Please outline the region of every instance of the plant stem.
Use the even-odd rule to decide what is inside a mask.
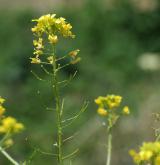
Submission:
[[[110,129],[108,129],[108,133],[107,146],[107,156],[106,165],[110,165],[111,163],[111,158],[112,144],[112,135]]]
[[[59,89],[57,77],[57,65],[55,60],[54,60],[53,65],[53,87],[55,99],[56,105],[56,112],[57,128],[57,139],[58,155],[58,163],[59,165],[63,165],[62,150],[62,124],[61,111],[60,98]],[[55,59],[55,47],[53,50],[53,58]]]
[[[0,147],[0,151],[10,162],[14,165],[21,165],[11,157],[2,147]]]

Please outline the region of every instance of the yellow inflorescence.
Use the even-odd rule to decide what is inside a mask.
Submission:
[[[131,155],[133,159],[136,164],[144,164],[142,163],[151,164],[153,162],[154,164],[152,165],[160,165],[160,142],[150,142],[146,143],[143,143],[143,144],[140,148],[139,152],[137,152],[134,150],[130,150],[130,155]]]
[[[54,14],[49,14],[41,16],[39,19],[37,19],[31,21],[36,22],[36,24],[31,30],[36,38],[38,39],[33,40],[34,52],[33,51],[34,56],[33,58],[29,58],[31,59],[31,63],[35,64],[39,64],[43,63],[53,64],[53,60],[51,58],[47,57],[46,57],[46,61],[42,61],[41,56],[41,55],[45,54],[46,55],[48,54],[50,56],[54,46],[58,43],[60,36],[64,37],[65,38],[73,38],[76,36],[71,32],[72,28],[71,24],[66,22],[65,18],[59,17],[61,18],[56,18],[56,15]],[[80,57],[76,57],[79,51],[78,48],[77,50],[71,51],[68,55],[71,59],[70,64],[74,64],[78,63],[81,59]],[[52,50],[49,52],[48,53],[48,45],[47,47],[45,46],[49,44],[51,46],[49,46]],[[54,54],[51,55],[54,56]]]
[[[66,19],[61,17],[59,18],[54,17],[57,15],[53,14],[48,14],[43,16],[42,16],[38,19],[32,20],[35,22],[37,22],[37,25],[31,29],[33,33],[39,36],[42,36],[44,34],[60,34],[64,37],[69,37],[73,38],[75,37],[72,33],[71,31],[72,27],[72,26],[64,20]]]
[[[130,111],[128,106],[125,106],[123,109],[123,114],[128,115],[130,114]]]
[[[24,127],[22,123],[17,122],[17,120],[15,118],[11,117],[7,117],[3,119],[2,119],[0,127],[0,133],[9,133],[7,132],[14,133],[18,133],[24,129]]]
[[[36,58],[29,58],[31,59],[31,63],[36,64],[40,64],[41,62],[41,61],[38,57]]]
[[[95,98],[95,102],[99,107],[97,111],[98,114],[102,116],[108,116],[103,114],[105,114],[105,113],[102,112],[102,109],[106,110],[104,111],[107,112],[106,114],[111,113],[115,111],[111,111],[119,107],[122,101],[122,97],[118,95],[108,95],[104,97],[103,96],[99,96],[96,100]],[[125,106],[122,111],[123,114],[129,114],[130,112],[129,108],[127,107],[129,106]]]
[[[97,113],[102,116],[107,116],[107,112],[108,114],[107,110],[106,110],[103,108],[98,108]]]
[[[48,39],[51,44],[56,44],[58,42],[58,38],[57,35],[50,35],[49,34]]]

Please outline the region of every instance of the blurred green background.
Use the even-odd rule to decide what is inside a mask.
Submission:
[[[65,112],[68,117],[77,113],[85,100],[90,102],[87,111],[71,126],[66,129],[64,137],[66,138],[74,134],[76,135],[74,139],[65,144],[65,152],[70,154],[77,146],[80,150],[73,160],[73,165],[100,165],[105,164],[105,158],[106,150],[104,146],[105,140],[105,130],[102,124],[103,120],[97,116],[94,100],[98,95],[115,94],[123,95],[124,102],[130,106],[132,112],[130,116],[122,119],[119,123],[114,133],[113,156],[113,165],[129,165],[133,164],[128,152],[129,148],[135,148],[145,140],[154,140],[154,120],[152,113],[159,111],[160,105],[159,99],[160,95],[159,77],[160,71],[160,0],[113,0],[107,1],[103,0],[55,1],[12,1],[0,1],[0,2],[0,73],[0,95],[6,98],[7,115],[12,115],[25,124],[26,130],[15,138],[15,145],[8,150],[11,155],[21,161],[30,157],[36,148],[45,152],[52,152],[55,150],[54,145],[56,139],[55,113],[51,111],[47,111],[46,107],[54,107],[53,95],[48,84],[37,80],[30,72],[32,70],[38,72],[38,68],[31,65],[29,59],[32,55],[33,49],[32,41],[33,37],[30,30],[33,25],[31,19],[36,18],[44,14],[51,13],[55,13],[59,16],[65,17],[73,26],[73,30],[76,35],[76,39],[71,42],[62,43],[58,51],[61,52],[79,48],[81,50],[80,55],[83,59],[77,66],[65,68],[60,76],[66,78],[77,69],[78,73],[77,76],[68,87],[64,88],[61,93],[65,99]],[[52,156],[43,154],[37,151],[31,164],[35,165],[56,164],[55,160]],[[11,165],[1,154],[0,157],[0,165]],[[46,75],[41,73],[42,78]]]

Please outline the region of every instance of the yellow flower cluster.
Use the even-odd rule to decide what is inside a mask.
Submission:
[[[64,20],[66,19],[61,17],[59,18],[55,18],[56,14],[47,14],[42,16],[38,19],[32,20],[35,22],[37,22],[37,25],[31,29],[34,34],[39,36],[43,36],[41,35],[45,34],[53,36],[61,34],[64,37],[69,37],[73,38],[75,37],[72,33],[71,31],[72,27],[72,26]]]
[[[143,143],[141,147],[140,148],[139,152],[137,152],[134,150],[130,150],[130,154],[132,157],[135,163],[139,165],[140,164],[145,164],[143,163],[155,165],[160,165],[160,142],[149,142],[147,143]]]
[[[122,97],[118,95],[108,95],[104,97],[103,96],[99,96],[96,100],[95,98],[95,102],[99,107],[97,111],[98,114],[102,116],[106,116],[110,113],[115,111],[111,111],[119,107],[122,101]],[[125,106],[122,110],[122,113],[128,115],[130,112],[129,108],[127,107],[129,106]]]
[[[2,119],[0,127],[0,133],[17,133],[21,132],[24,128],[23,124],[18,122],[17,121],[15,118],[11,117],[7,117],[3,119]]]
[[[11,117],[4,117],[2,118],[3,115],[5,111],[5,108],[1,105],[5,102],[5,98],[4,100],[1,96],[0,99],[0,118],[1,116],[0,121],[0,133],[2,134],[11,133],[9,134],[18,133],[24,129],[24,125],[21,123],[17,122],[17,120],[15,118]]]
[[[38,64],[40,64],[41,63],[40,56],[41,55],[44,53],[44,44],[43,37],[45,41],[46,39],[48,43],[52,45],[55,45],[58,41],[59,36],[65,37],[66,38],[71,37],[69,38],[74,38],[75,36],[72,32],[71,30],[72,28],[71,24],[67,23],[65,19],[61,17],[59,18],[54,17],[57,15],[53,14],[48,14],[41,16],[39,19],[31,20],[37,23],[32,29],[31,29],[33,33],[38,39],[33,41],[34,49],[34,53],[35,57],[31,58],[31,63]]]

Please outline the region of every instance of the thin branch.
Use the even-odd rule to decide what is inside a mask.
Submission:
[[[20,165],[17,161],[12,158],[0,145],[0,151],[10,162],[14,165]]]
[[[36,73],[31,70],[31,72],[35,77],[37,79],[41,81],[47,81],[39,77]]]
[[[68,63],[62,66],[57,68],[57,71],[61,70],[61,69],[69,66],[70,65],[72,64]]]
[[[78,133],[76,133],[71,136],[63,140],[64,143],[69,140],[73,139],[76,135]]]
[[[48,75],[52,75],[52,73],[50,73],[42,64],[41,66],[42,70]]]
[[[69,80],[65,81],[67,82],[64,86],[64,87],[68,85],[74,78],[77,74],[77,71],[75,71],[73,75],[70,76]]]
[[[51,111],[55,111],[57,109],[54,108],[46,107],[46,110]]]
[[[76,149],[76,150],[72,152],[72,153],[68,155],[63,157],[63,160],[66,159],[73,157],[79,150],[80,149]]]
[[[83,112],[87,109],[89,102],[85,102],[82,107],[78,114],[71,118],[64,120],[63,123],[70,120],[72,121],[68,124],[63,126],[62,128],[65,128],[71,125]]]
[[[51,65],[53,64],[46,62],[42,62],[39,64]]]
[[[48,152],[43,151],[39,149],[37,149],[38,152],[42,154],[55,156],[57,157],[57,154],[55,154]]]
[[[56,62],[64,59],[68,57],[68,55],[66,55],[64,56],[59,58],[55,60]]]

